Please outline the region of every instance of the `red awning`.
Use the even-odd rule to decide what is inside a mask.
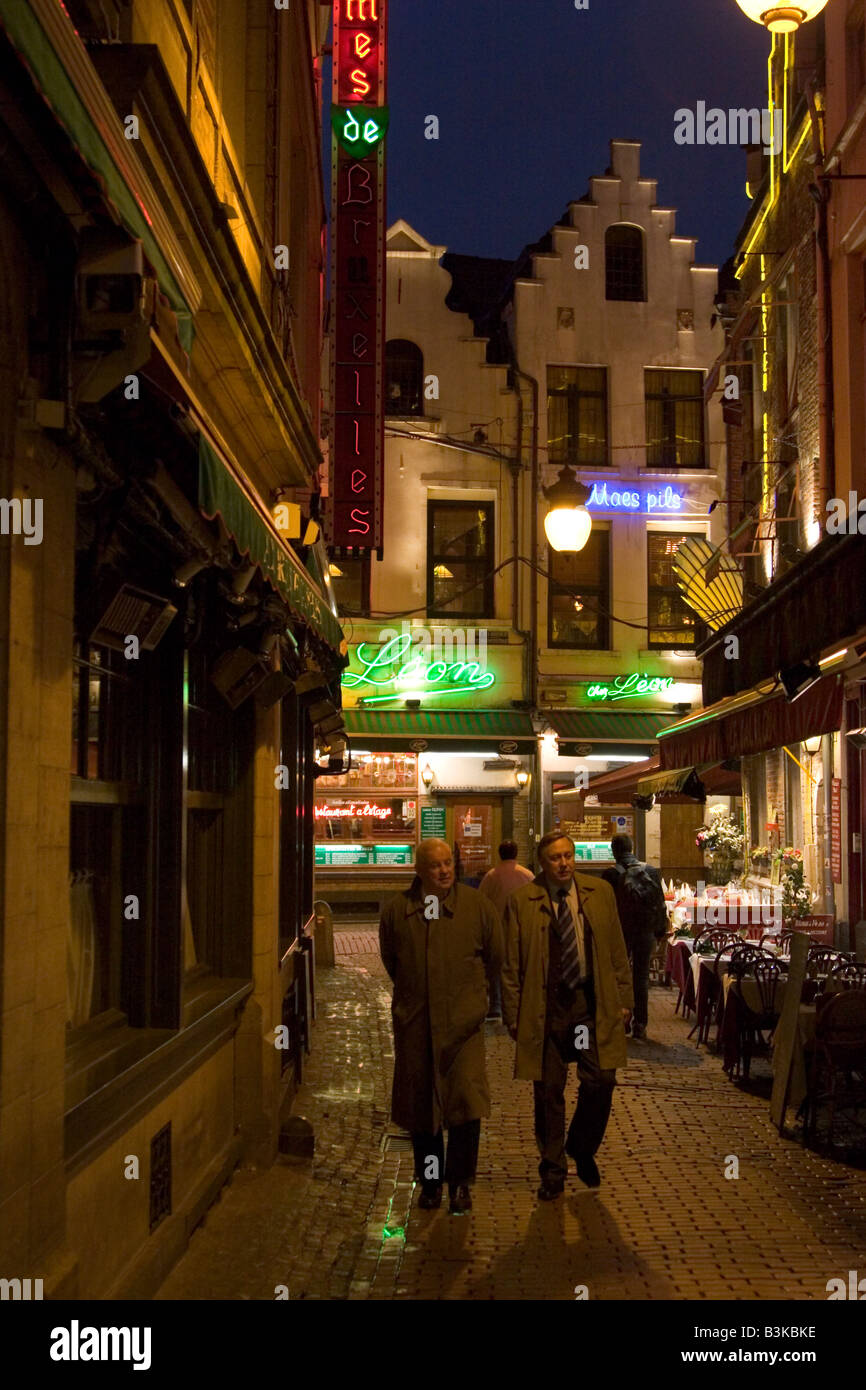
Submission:
[[[760,753],[818,735],[837,731],[841,726],[843,694],[842,684],[837,676],[825,676],[795,702],[789,703],[783,695],[768,694],[764,698],[758,691],[750,704],[741,695],[696,712],[658,735],[662,770],[700,763],[720,763],[729,759]]]
[[[632,763],[591,780],[589,785],[580,795],[597,795],[602,804],[609,805],[628,804],[637,792],[638,779],[659,770],[659,754],[653,757],[639,762]]]

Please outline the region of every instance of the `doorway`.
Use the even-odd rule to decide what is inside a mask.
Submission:
[[[458,862],[458,879],[476,885],[485,873],[499,862],[497,850],[502,838],[503,798],[479,797],[466,796],[449,804],[447,810],[447,835]]]

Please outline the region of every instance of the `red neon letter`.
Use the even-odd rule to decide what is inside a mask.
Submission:
[[[360,59],[366,58],[371,50],[373,42],[371,36],[363,32],[357,32],[354,38],[354,48],[355,56]]]
[[[353,509],[350,513],[350,519],[357,523],[362,523],[348,530],[348,534],[360,534],[365,535],[370,532],[370,528],[365,519],[371,514],[368,508],[362,513],[360,509]]]
[[[363,97],[369,94],[371,89],[371,85],[362,69],[356,68],[351,72],[350,76],[352,83],[352,95],[359,97]]]
[[[355,379],[356,401],[357,406],[361,406],[360,395],[360,373],[356,370],[354,373]]]
[[[357,20],[361,22],[368,20],[378,21],[377,6],[377,0],[346,0],[346,17],[347,21]],[[356,17],[354,12],[357,6],[359,12]],[[369,14],[365,13],[369,10]]]
[[[353,469],[351,476],[351,490],[356,493],[361,492],[363,489],[367,479],[367,474],[364,470],[358,469]]]
[[[371,171],[362,164],[354,164],[348,169],[347,184],[347,197],[343,200],[342,207],[356,203],[364,205],[373,202],[373,191],[371,185]],[[364,176],[364,181],[359,183],[358,193],[367,192],[367,198],[362,198],[354,195],[353,182],[353,176],[357,171]]]

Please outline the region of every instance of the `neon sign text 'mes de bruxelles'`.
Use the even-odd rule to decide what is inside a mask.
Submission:
[[[591,700],[606,700],[615,701],[650,694],[658,694],[669,690],[674,683],[674,677],[646,677],[636,673],[626,676],[617,676],[612,684],[596,683],[587,686],[587,698]]]
[[[378,551],[381,559],[384,465],[385,139],[388,123],[386,84],[387,0],[334,0],[332,123],[332,310],[331,397],[333,410],[330,501],[326,520],[328,538],[338,550]]]
[[[478,663],[461,661],[450,663],[439,661],[428,662],[417,653],[404,660],[411,645],[411,635],[405,634],[392,639],[376,650],[363,642],[356,647],[357,662],[363,667],[362,672],[348,671],[342,677],[342,687],[361,690],[372,688],[388,689],[390,694],[364,695],[365,705],[405,697],[408,690],[416,690],[425,696],[449,694],[462,691],[488,689],[496,682],[493,672],[482,671]]]

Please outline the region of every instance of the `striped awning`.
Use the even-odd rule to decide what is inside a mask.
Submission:
[[[615,713],[604,713],[591,709],[570,709],[546,712],[546,717],[559,742],[595,743],[602,742],[620,744],[654,744],[660,731],[672,723],[676,717],[673,713],[635,712],[619,711]]]
[[[536,751],[534,731],[528,714],[514,711],[494,710],[459,711],[409,710],[372,710],[355,708],[344,711],[347,734],[357,743],[362,743],[372,751],[425,751],[428,747],[439,751],[475,749],[527,755]]]

